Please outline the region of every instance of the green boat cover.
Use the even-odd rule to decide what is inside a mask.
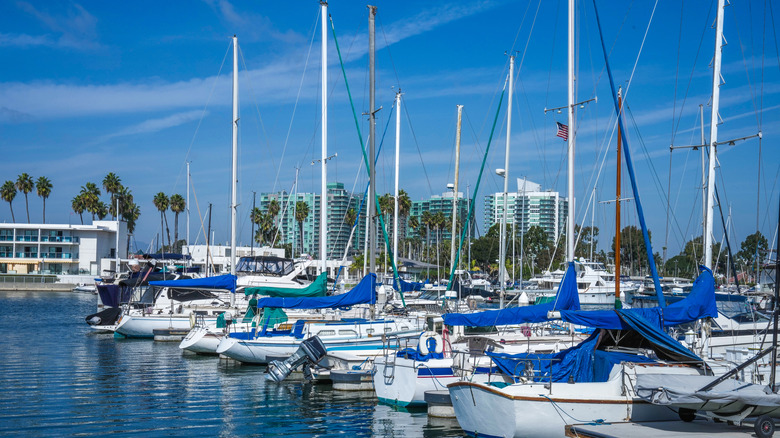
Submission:
[[[279,308],[264,308],[262,327],[274,327],[278,324],[280,324],[288,321],[288,318],[286,314],[283,309]]]
[[[314,297],[325,296],[327,291],[327,276],[325,272],[323,272],[309,285],[303,288],[298,289],[277,287],[251,287],[245,288],[245,295],[253,295],[251,294],[266,295],[272,297]]]

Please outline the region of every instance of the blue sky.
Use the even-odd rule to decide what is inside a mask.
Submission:
[[[22,172],[50,178],[55,186],[47,204],[47,222],[78,223],[69,203],[87,181],[99,183],[107,172],[115,172],[131,190],[142,211],[136,233],[138,242],[150,242],[159,229],[159,216],[151,201],[156,192],[186,194],[185,161],[192,162],[192,241],[209,202],[214,203],[214,227],[219,242],[229,240],[231,79],[230,36],[238,34],[240,51],[240,240],[248,244],[251,194],[291,188],[299,167],[299,191],[319,192],[320,170],[310,162],[320,156],[320,43],[319,2],[249,2],[211,0],[186,2],[138,2],[119,5],[103,2],[0,2],[0,136],[0,180],[14,180]],[[498,99],[508,71],[507,52],[516,52],[518,65],[511,140],[510,178],[525,177],[566,194],[565,143],[555,136],[555,121],[566,122],[565,114],[545,113],[544,108],[566,105],[566,1],[493,1],[473,2],[377,2],[377,73],[378,137],[384,131],[397,87],[403,90],[401,184],[415,200],[442,193],[453,178],[456,104],[464,105],[460,183],[473,191]],[[669,146],[699,143],[698,104],[705,104],[705,124],[709,126],[715,3],[709,0],[684,2],[600,2],[598,6],[616,82],[628,87],[629,140],[655,250],[660,252],[665,240]],[[780,69],[775,27],[780,10],[770,10],[770,2],[738,2],[726,8],[720,140],[763,132],[760,154],[757,139],[720,148],[718,178],[725,207],[731,207],[737,243],[758,228],[771,239],[776,226],[780,154],[775,140],[780,132]],[[578,100],[599,99],[578,111],[576,175],[577,222],[590,225],[592,212],[584,210],[595,191],[595,224],[601,228],[602,248],[612,241],[613,205],[597,203],[614,197],[614,116],[592,1],[578,2]],[[328,179],[362,191],[366,180],[359,143],[332,37],[329,43],[329,152],[339,154],[330,164]],[[333,1],[330,6],[357,112],[368,111],[367,10],[364,3]],[[670,202],[674,213],[669,230],[669,256],[700,231],[699,151],[681,150],[672,157]],[[504,166],[506,105],[504,101],[477,201],[480,212],[484,194],[500,191],[503,183],[493,171]],[[392,119],[376,174],[379,193],[393,191],[394,123]],[[31,220],[41,220],[41,200],[30,194]],[[17,221],[26,221],[22,195],[13,202]],[[638,223],[631,203],[622,223]],[[0,221],[11,222],[6,202],[0,206]],[[364,139],[368,134],[368,121],[360,119]],[[631,191],[624,176],[623,194]]]

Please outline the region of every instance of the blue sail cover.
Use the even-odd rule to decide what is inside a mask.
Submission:
[[[482,327],[487,326],[542,322],[547,321],[547,312],[555,310],[579,310],[580,306],[574,264],[570,262],[564,277],[559,286],[556,297],[552,302],[530,306],[493,310],[475,313],[451,313],[442,315],[446,325],[456,326]]]
[[[158,287],[183,288],[217,289],[228,290],[235,293],[237,276],[230,274],[218,276],[193,279],[159,281],[153,281],[149,282],[150,285]]]
[[[269,297],[258,300],[258,308],[312,309],[349,307],[358,304],[376,304],[376,298],[375,290],[377,279],[375,274],[371,273],[363,278],[360,283],[347,293],[333,296],[321,297],[304,297],[300,298],[278,297]]]
[[[398,277],[398,282],[400,285],[399,290],[402,292],[409,292],[418,291],[422,290],[423,286],[428,283],[428,281],[422,282],[408,282]]]
[[[701,273],[695,281],[690,294],[684,299],[664,307],[625,309],[620,312],[640,317],[656,327],[668,327],[690,322],[707,317],[718,317],[715,295],[715,284],[712,271],[705,267],[701,266]],[[626,329],[630,328],[617,312],[611,310],[587,311],[561,310],[561,319],[574,324],[597,328],[612,329]]]

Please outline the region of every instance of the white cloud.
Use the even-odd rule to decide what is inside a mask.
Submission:
[[[207,114],[202,111],[188,111],[161,118],[147,120],[138,124],[124,128],[119,131],[102,136],[95,140],[93,144],[102,143],[113,138],[137,134],[158,132],[165,129],[181,125],[199,118]]]
[[[38,19],[41,23],[52,31],[53,35],[0,34],[0,45],[24,47],[35,46],[44,46],[68,48],[80,50],[92,50],[100,47],[97,37],[97,19],[79,4],[74,4],[66,11],[54,14],[39,9],[30,3],[21,1],[16,3],[20,9]]]

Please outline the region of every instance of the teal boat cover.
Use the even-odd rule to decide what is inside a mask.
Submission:
[[[309,285],[303,288],[266,287],[248,287],[244,289],[245,295],[251,295],[253,294],[264,295],[272,297],[310,297],[325,296],[327,291],[327,274],[323,272]]]
[[[314,309],[329,308],[340,308],[347,307],[358,304],[376,304],[376,295],[375,290],[377,279],[376,274],[372,273],[365,276],[358,285],[348,292],[340,295],[320,297],[269,297],[258,300],[258,308]]]

